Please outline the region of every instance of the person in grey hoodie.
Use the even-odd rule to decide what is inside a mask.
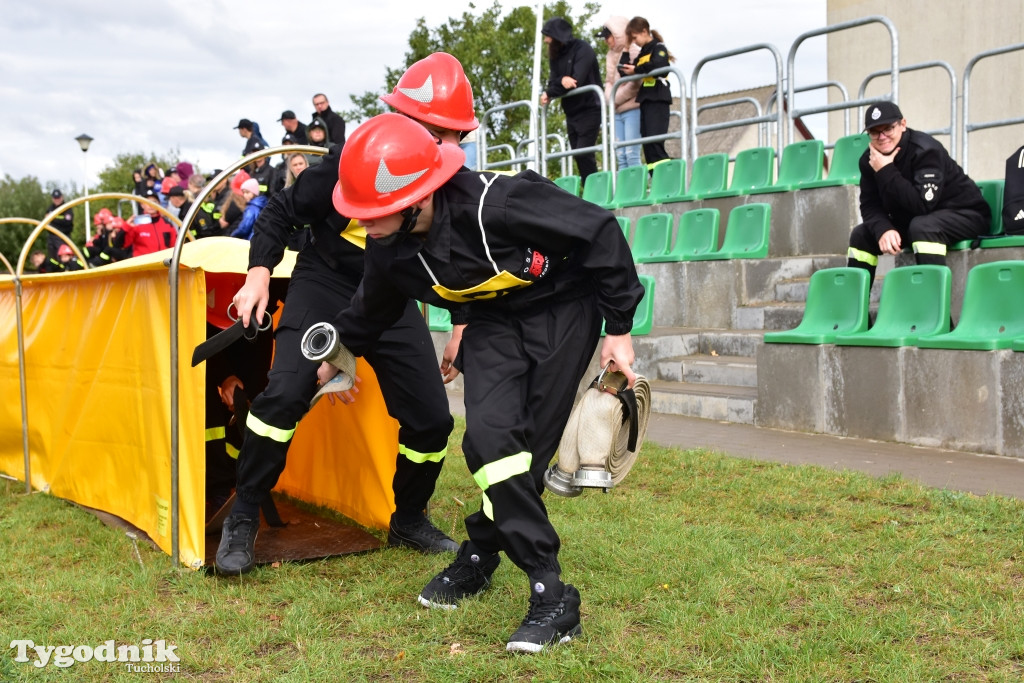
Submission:
[[[546,106],[551,99],[562,98],[561,104],[566,120],[569,144],[572,149],[591,147],[596,144],[601,121],[601,99],[597,94],[589,92],[569,97],[563,97],[574,89],[587,85],[602,85],[595,51],[589,43],[573,37],[572,25],[562,17],[555,17],[546,21],[541,31],[549,50],[550,73],[548,82],[540,98],[540,104]],[[589,175],[597,171],[596,156],[593,151],[575,156],[577,169],[583,183]]]
[[[627,39],[625,31],[628,21],[627,17],[614,15],[609,17],[595,37],[603,39],[609,47],[606,56],[606,72],[604,86],[606,100],[610,101],[614,98],[615,107],[614,122],[614,141],[619,142],[640,139],[640,106],[636,99],[641,84],[636,80],[620,84],[613,94],[612,90],[615,83],[625,76],[620,65],[634,62],[640,51],[640,47]],[[617,169],[641,164],[641,147],[637,145],[615,148],[615,154]]]

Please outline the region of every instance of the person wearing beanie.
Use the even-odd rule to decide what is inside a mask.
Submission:
[[[254,178],[250,178],[242,183],[241,187],[242,195],[246,202],[241,221],[236,229],[232,232],[231,236],[247,240],[251,239],[256,220],[267,202],[267,196],[261,193],[260,182]]]

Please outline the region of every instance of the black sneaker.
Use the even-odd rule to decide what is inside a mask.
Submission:
[[[480,593],[490,585],[490,578],[500,562],[500,555],[481,553],[466,540],[460,548],[456,559],[444,570],[435,576],[427,585],[418,597],[419,604],[429,608],[455,609],[462,598]]]
[[[424,516],[420,516],[417,520],[411,523],[403,523],[396,521],[394,515],[390,521],[388,537],[388,545],[395,547],[409,547],[427,553],[458,552],[459,544],[445,534]]]
[[[255,563],[254,546],[259,526],[259,517],[254,518],[241,514],[233,513],[224,520],[221,538],[216,557],[216,569],[218,573],[225,575],[239,575],[244,574],[252,570]]]
[[[580,594],[574,586],[566,584],[562,585],[561,596],[554,596],[562,582],[556,580],[545,582],[534,582],[528,613],[515,633],[509,638],[506,649],[511,652],[538,653],[548,646],[567,642],[581,633],[580,614]]]

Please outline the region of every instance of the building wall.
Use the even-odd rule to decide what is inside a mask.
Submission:
[[[886,16],[896,27],[900,65],[904,66],[933,61],[948,61],[956,77],[958,95],[962,100],[964,71],[971,58],[981,52],[1024,42],[1024,1],[1014,0],[827,0],[827,25],[832,25],[873,15]],[[986,58],[976,64],[971,74],[969,110],[971,124],[1024,116],[1024,49],[1007,54]],[[891,68],[891,45],[888,32],[882,24],[873,23],[828,35],[828,78],[844,84],[851,99],[856,99],[865,77],[874,72]],[[911,128],[929,131],[947,128],[950,124],[950,78],[944,70],[930,69],[903,74],[899,82],[899,104]],[[969,135],[968,173],[977,180],[1003,178],[1005,159],[1024,142],[1024,123],[1011,126],[974,132]],[[865,92],[866,97],[885,95],[891,90],[888,76],[872,79]],[[833,142],[843,131],[841,113],[829,114],[829,136]],[[850,116],[853,132],[859,131],[863,121],[860,113]],[[954,156],[965,166],[961,153],[963,141],[958,139]],[[950,136],[935,135],[949,150]],[[957,122],[962,120],[961,102],[956,103]],[[839,101],[838,94],[832,93],[829,102]]]

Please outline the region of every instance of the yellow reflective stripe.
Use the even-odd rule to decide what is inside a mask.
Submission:
[[[265,437],[283,443],[288,443],[294,434],[295,428],[288,430],[280,429],[267,424],[254,415],[252,412],[249,412],[246,422],[246,427],[259,436]]]
[[[409,448],[399,443],[399,453],[404,456],[409,460],[416,463],[433,462],[441,462],[447,453],[447,447],[438,452],[428,453],[422,453]]]
[[[482,505],[481,510],[489,520],[494,521],[493,506],[488,496],[484,493],[482,497]]]
[[[648,170],[649,171],[660,164],[670,161],[672,160],[668,158],[667,158],[655,162],[651,164],[648,164],[647,168]]]
[[[871,266],[877,266],[878,261],[878,257],[867,252],[857,249],[853,247],[849,247],[848,252],[848,258],[866,263]]]
[[[205,430],[205,441],[211,441],[220,439],[224,439],[226,435],[225,429],[222,425],[221,427],[217,427],[209,428]]]
[[[947,246],[943,243],[918,241],[912,244],[914,253],[919,253],[946,256],[947,251]]]
[[[228,455],[230,457],[237,460],[239,453],[239,449],[235,448],[229,443],[225,443],[225,448]]]
[[[526,452],[520,452],[485,465],[472,475],[481,490],[485,491],[490,486],[501,482],[523,473],[529,472],[533,454]]]

